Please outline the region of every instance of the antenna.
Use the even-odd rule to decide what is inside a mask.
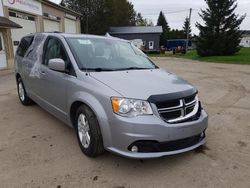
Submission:
[[[189,37],[189,27],[187,27],[187,32],[186,30],[187,34],[186,45],[186,53],[188,49]],[[192,12],[192,8],[190,8],[189,19],[189,26],[191,26],[191,18]]]

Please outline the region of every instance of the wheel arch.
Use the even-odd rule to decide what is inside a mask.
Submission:
[[[83,102],[79,100],[76,101],[71,104],[70,111],[70,121],[73,127],[74,127],[74,120],[76,119],[74,119],[78,108],[82,105],[86,105],[87,106],[93,111],[90,107]]]
[[[84,105],[91,109],[91,110],[95,115],[97,118],[99,123],[100,115],[100,111],[103,111],[99,109],[101,108],[100,107],[99,105],[95,108],[90,104],[89,103],[84,101],[85,100],[80,100],[78,99],[76,100],[75,101],[71,103],[69,111],[70,117],[70,121],[73,127],[74,125],[74,118],[78,108],[82,105]],[[104,115],[103,113],[104,111],[102,112],[102,116]],[[95,109],[99,108],[98,109],[98,110]]]
[[[105,147],[109,145],[110,145],[111,139],[111,134],[109,122],[107,114],[104,109],[100,102],[94,97],[85,93],[84,98],[85,99],[79,98],[75,98],[75,100],[72,100],[72,101],[69,106],[69,113],[70,123],[73,128],[74,128],[74,120],[77,109],[82,105],[85,105],[91,109],[95,115],[99,124],[103,140],[103,143]]]
[[[20,77],[21,79],[21,75],[18,73],[15,74],[15,77],[17,82]]]

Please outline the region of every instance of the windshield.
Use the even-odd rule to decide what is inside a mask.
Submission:
[[[96,71],[113,71],[117,70],[148,69],[154,69],[158,67],[152,63],[146,55],[137,48],[130,43],[125,41],[116,40],[99,38],[86,38],[82,37],[80,38],[68,38],[68,42],[70,46],[77,61],[78,65],[81,70]]]

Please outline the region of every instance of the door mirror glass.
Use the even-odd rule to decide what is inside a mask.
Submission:
[[[66,65],[65,67],[65,61],[61,59],[57,58],[53,59],[50,59],[48,63],[48,67],[52,70],[61,72],[65,72],[66,68],[65,69]]]

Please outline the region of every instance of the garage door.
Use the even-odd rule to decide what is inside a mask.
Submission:
[[[6,60],[6,56],[4,46],[3,35],[1,31],[0,33],[0,70],[7,67]]]
[[[77,33],[77,25],[75,20],[70,20],[72,19],[65,18],[65,33]]]
[[[45,19],[44,20],[44,30],[45,32],[60,31],[60,25],[58,21],[51,20]]]
[[[35,33],[36,31],[36,26],[35,17],[23,15],[18,13],[10,12],[9,15],[9,19],[22,26],[22,28],[20,29],[11,29],[12,40],[13,42],[14,53],[15,53],[18,45],[22,37],[26,35],[31,33]]]

